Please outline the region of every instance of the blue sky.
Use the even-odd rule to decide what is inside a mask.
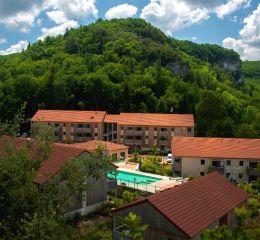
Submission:
[[[34,42],[47,36],[54,36],[59,34],[63,34],[66,28],[75,28],[82,24],[88,24],[95,21],[98,18],[109,19],[113,18],[140,17],[146,20],[166,33],[166,34],[179,39],[185,39],[200,43],[215,43],[225,47],[234,49],[240,53],[242,59],[255,60],[260,60],[260,0],[147,0],[38,0],[0,0],[0,55],[4,55],[20,51],[26,48],[28,42]]]

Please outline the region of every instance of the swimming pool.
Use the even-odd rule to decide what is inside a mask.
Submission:
[[[133,183],[137,184],[144,185],[150,184],[158,181],[162,179],[160,178],[158,178],[144,175],[118,170],[116,176],[111,172],[106,175],[110,178],[115,178],[121,181],[128,183]]]

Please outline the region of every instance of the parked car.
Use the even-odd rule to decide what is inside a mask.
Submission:
[[[171,163],[172,165],[173,161],[173,158],[172,153],[169,153],[167,156],[167,163]]]

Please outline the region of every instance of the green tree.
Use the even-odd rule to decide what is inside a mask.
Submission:
[[[127,237],[130,240],[144,240],[143,235],[145,231],[148,227],[148,225],[146,225],[142,224],[141,218],[135,214],[131,212],[130,212],[128,216],[124,217],[123,222],[124,223],[125,223],[128,229],[128,230],[123,231],[123,237]]]

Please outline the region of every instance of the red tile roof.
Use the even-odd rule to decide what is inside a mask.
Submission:
[[[104,121],[106,123],[115,123],[119,122],[120,118],[120,115],[119,114],[115,115],[117,114],[106,114]]]
[[[81,155],[85,152],[83,149],[76,148],[69,146],[58,144],[54,144],[53,150],[47,160],[43,161],[39,170],[37,176],[35,180],[38,183],[43,183],[47,180],[47,176],[52,176],[57,174],[65,164],[68,161],[75,157],[77,157]]]
[[[32,118],[31,121],[55,122],[59,122],[80,123],[99,123],[103,122],[104,118],[105,118],[106,112],[102,111],[84,111],[64,110],[38,110]]]
[[[82,154],[87,151],[82,149],[63,144],[54,144],[53,146],[53,150],[47,160],[43,161],[36,177],[35,182],[39,183],[43,183],[47,180],[47,176],[49,177],[57,174],[67,161]],[[30,157],[32,161],[36,156],[37,152],[36,146],[33,140],[30,140],[18,138],[14,138],[3,136],[5,137],[0,137],[0,156],[2,156],[7,153],[6,152],[6,146],[7,142],[11,143],[12,145],[16,147],[16,149],[20,149],[24,147],[26,143],[26,142],[30,141],[32,143],[32,147],[30,153]]]
[[[178,186],[160,192],[138,201],[115,210],[115,212],[137,205],[144,202],[148,202],[150,204],[173,224],[191,238],[192,238],[208,227],[213,223],[225,215],[233,209],[246,201],[248,196],[243,190],[238,188],[227,180],[226,180],[224,176],[216,172],[203,176]]]
[[[192,114],[168,114],[148,113],[120,113],[120,115],[107,115],[105,119],[106,122],[113,121],[111,122],[116,122],[120,125],[141,126],[152,126],[173,127],[194,127],[194,118]]]
[[[185,157],[202,157],[206,158],[208,157],[215,158],[222,158],[245,159],[260,159],[260,139],[251,139],[229,138],[213,138],[191,137],[173,137],[172,142],[172,151],[174,156]]]
[[[91,152],[95,150],[100,146],[105,148],[109,151],[125,150],[129,148],[128,146],[122,144],[118,144],[105,141],[97,140],[90,140],[92,141],[77,143],[71,144],[69,145],[75,147],[79,148],[84,149],[89,152]]]

